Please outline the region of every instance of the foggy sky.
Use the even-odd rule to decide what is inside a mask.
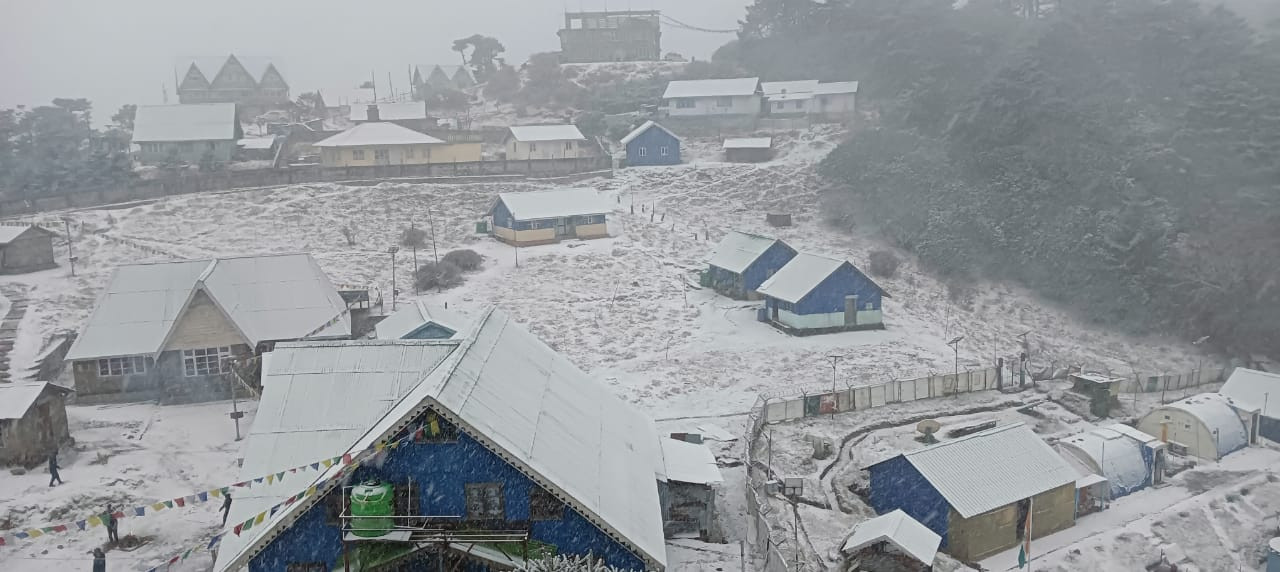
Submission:
[[[518,65],[532,53],[559,49],[556,31],[562,24],[564,9],[603,9],[605,0],[305,0],[0,0],[0,108],[48,104],[53,97],[86,97],[94,103],[95,123],[103,123],[122,103],[162,104],[162,87],[168,90],[170,103],[177,103],[173,90],[175,60],[182,57],[240,55],[271,57],[290,85],[291,97],[312,90],[354,86],[375,71],[381,93],[389,71],[398,91],[405,88],[408,63],[460,63],[459,54],[450,50],[453,40],[476,33],[497,37],[507,47],[506,61]],[[749,0],[614,0],[607,2],[609,9],[658,9],[679,20],[702,28],[733,29]],[[685,31],[663,24],[662,49],[704,58],[734,35]]]

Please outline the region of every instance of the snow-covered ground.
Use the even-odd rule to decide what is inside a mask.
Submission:
[[[896,276],[879,281],[894,297],[885,303],[886,330],[792,338],[754,320],[754,304],[732,301],[692,286],[705,256],[724,232],[733,229],[777,235],[799,249],[831,253],[864,266],[869,250],[885,246],[862,229],[832,228],[824,223],[818,198],[822,187],[812,168],[843,136],[834,126],[776,134],[780,153],[769,164],[745,165],[720,162],[717,139],[689,139],[685,165],[621,170],[614,177],[580,183],[601,189],[617,207],[610,221],[613,238],[515,249],[474,233],[475,225],[499,192],[547,188],[538,182],[448,185],[386,183],[361,187],[328,184],[200,194],[67,213],[75,222],[76,276],[69,277],[66,267],[0,279],[30,286],[30,307],[20,330],[20,346],[33,347],[55,331],[80,327],[114,266],[133,262],[273,252],[310,251],[336,284],[376,287],[391,296],[392,264],[387,249],[410,224],[435,229],[438,252],[470,247],[486,257],[484,270],[470,274],[461,288],[416,296],[467,313],[496,302],[554,347],[659,419],[710,418],[740,435],[742,417],[760,392],[832,380],[826,354],[842,353],[838,376],[848,384],[950,371],[954,354],[944,341],[961,333],[960,364],[989,365],[995,355],[1010,356],[1018,351],[1018,335],[1029,331],[1037,364],[1076,364],[1153,374],[1189,370],[1198,360],[1191,346],[1160,339],[1137,339],[1096,329],[1012,286],[974,282],[970,302],[950,300],[945,283],[921,271],[908,256]],[[192,487],[160,487],[166,483],[220,484],[232,475],[235,445],[223,432],[194,434],[197,452],[217,462],[179,467],[137,459],[138,483],[117,485],[120,493],[146,500]],[[102,500],[79,496],[71,480],[66,487],[32,492],[45,498],[11,519],[14,526],[40,524],[55,515],[30,508]],[[196,519],[187,525],[158,528],[148,551],[181,550],[211,529],[212,521]],[[17,564],[52,546],[46,539],[17,551],[0,548],[0,569],[27,570]],[[136,441],[96,432],[83,420],[72,429],[78,440],[133,449]],[[402,301],[416,297],[410,284],[413,256],[403,248],[394,261]],[[0,490],[31,490],[39,476],[0,476]],[[742,489],[725,484],[729,514],[744,514]],[[171,426],[202,408],[157,408]],[[768,228],[763,218],[770,212],[791,213],[794,227]],[[86,469],[68,459],[65,476],[73,480]],[[75,408],[77,419],[96,418],[100,409]],[[357,245],[348,246],[339,228],[354,228]],[[419,261],[432,259],[431,248],[416,253]],[[9,479],[35,480],[16,489]],[[725,530],[743,530],[744,524],[729,522]],[[180,459],[188,451],[168,442]],[[6,493],[1,509],[17,502]],[[221,415],[225,406],[202,406]],[[742,456],[729,445],[722,453]]]

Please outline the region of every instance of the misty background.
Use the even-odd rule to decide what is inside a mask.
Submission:
[[[450,49],[453,41],[476,33],[495,37],[506,46],[505,59],[517,67],[533,53],[559,50],[558,32],[566,10],[656,10],[690,25],[711,29],[735,29],[749,0],[469,0],[461,3],[438,0],[388,0],[358,3],[323,0],[224,0],[208,3],[161,0],[42,0],[38,2],[0,0],[0,108],[48,104],[54,98],[87,98],[94,104],[94,124],[107,124],[110,113],[124,104],[160,104],[167,89],[171,103],[178,103],[174,91],[174,66],[182,57],[239,55],[269,57],[287,80],[292,96],[310,91],[353,87],[375,72],[379,89],[384,89],[389,71],[397,90],[406,89],[408,64],[461,64],[459,54]],[[703,59],[735,35],[691,31],[663,25],[662,50]]]

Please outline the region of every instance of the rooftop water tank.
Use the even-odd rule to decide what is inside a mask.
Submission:
[[[357,536],[366,537],[379,537],[388,534],[394,527],[393,515],[394,489],[391,484],[371,480],[352,487],[350,494],[350,504],[352,517],[352,533]]]

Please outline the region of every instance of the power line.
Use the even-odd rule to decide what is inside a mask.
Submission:
[[[731,33],[736,34],[740,30],[734,29],[709,29],[691,25],[678,20],[666,14],[661,14],[660,17],[665,23],[674,27],[694,31],[708,33],[727,34]]]

